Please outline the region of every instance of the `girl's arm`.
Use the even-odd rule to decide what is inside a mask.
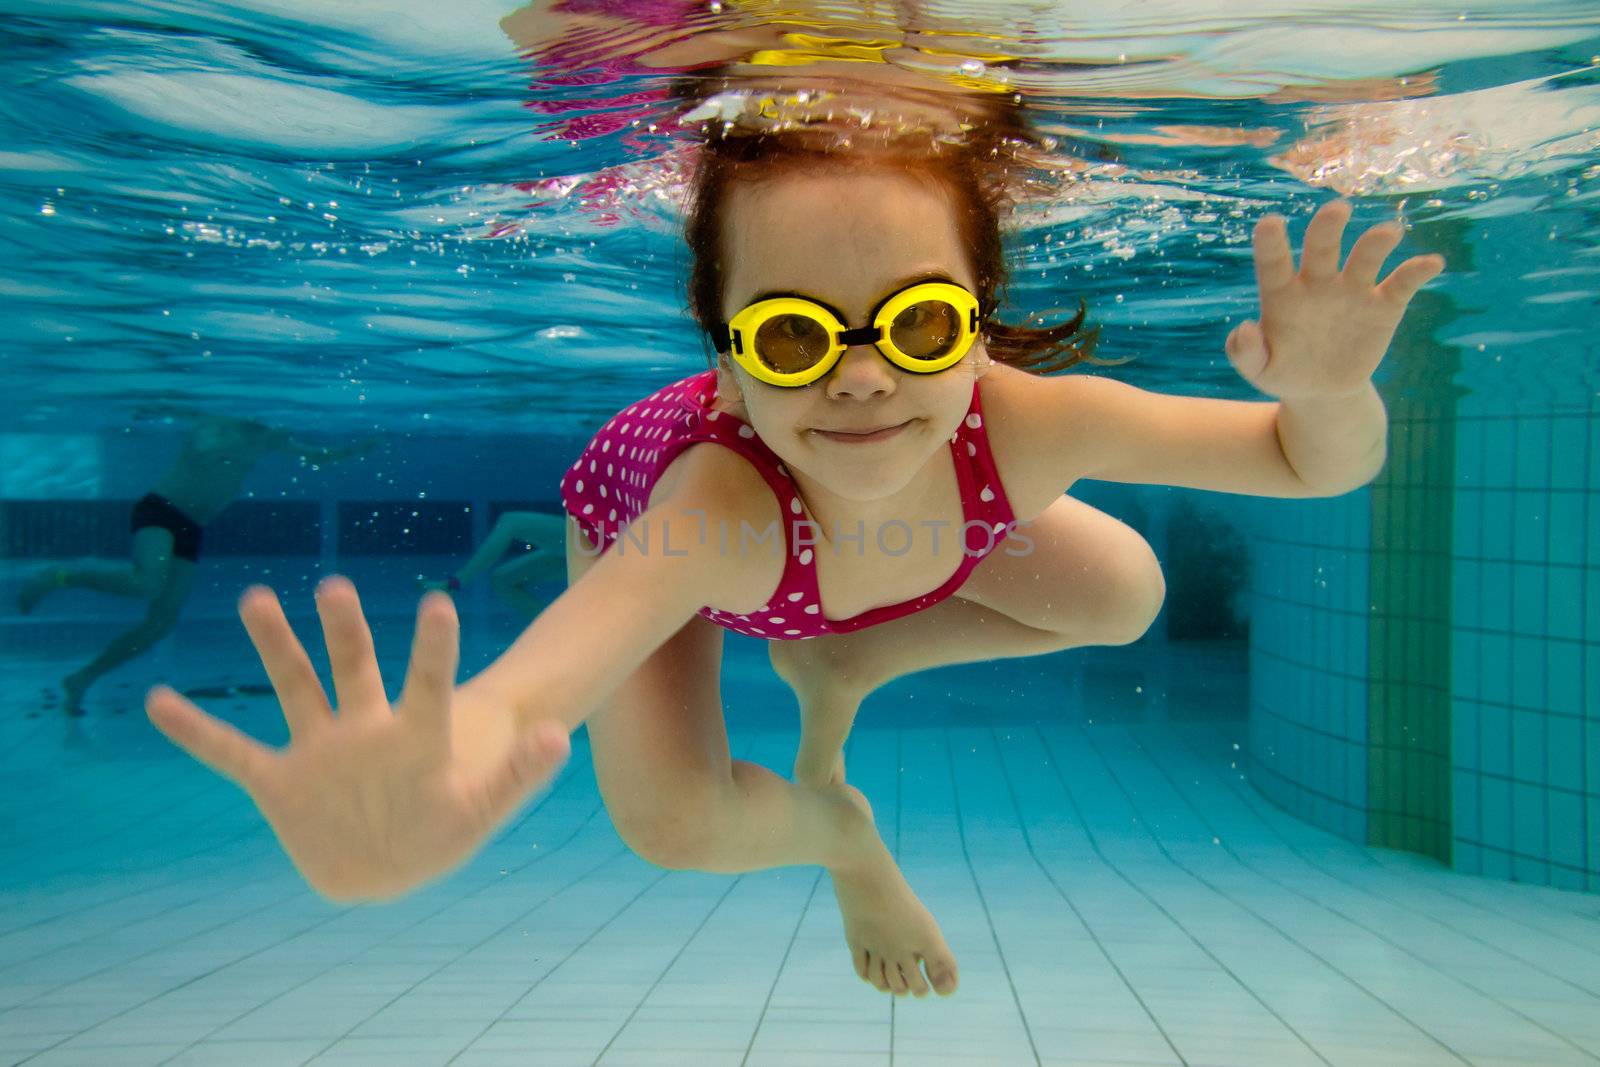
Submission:
[[[1307,228],[1301,269],[1296,273],[1282,217],[1269,216],[1256,225],[1254,253],[1262,313],[1260,323],[1244,322],[1227,338],[1227,355],[1242,377],[1278,402],[1247,402],[1162,395],[1087,374],[1017,382],[1018,375],[1000,375],[994,384],[1001,405],[1000,432],[1010,439],[1020,479],[1059,492],[1079,478],[1163,484],[1255,495],[1293,497],[1337,495],[1369,482],[1383,466],[1387,425],[1384,406],[1370,381],[1410,300],[1444,265],[1440,256],[1411,257],[1377,284],[1378,271],[1403,234],[1397,222],[1372,227],[1355,242],[1343,271],[1339,269],[1340,240],[1350,209],[1345,201],[1332,201],[1320,210]]]
[[[1077,375],[1063,378],[1037,379],[1009,388],[1014,436],[1031,438],[1031,463],[1056,494],[1079,478],[1178,486],[1259,496],[1310,497],[1342,494],[1369,482],[1383,466],[1387,420],[1382,402],[1370,383],[1350,395],[1274,402],[1251,402],[1177,396],[1150,392],[1106,378]]]
[[[488,703],[510,707],[519,723],[554,719],[575,730],[636,669],[706,604],[744,612],[763,605],[781,579],[782,537],[740,550],[738,536],[729,537],[724,550],[716,533],[719,523],[736,532],[744,522],[757,531],[780,520],[777,504],[765,482],[747,461],[722,447],[696,448],[673,466],[679,470],[661,480],[646,511],[632,524],[636,541],[623,535],[560,597],[555,600],[497,660],[459,688],[472,704]],[[573,523],[569,537],[583,538]],[[593,553],[584,540],[577,547]]]
[[[356,590],[346,579],[329,578],[318,585],[317,602],[335,686],[332,700],[271,590],[255,586],[241,599],[240,612],[282,706],[291,739],[285,748],[271,748],[206,713],[170,688],[156,687],[145,698],[149,717],[175,744],[247,790],[308,883],[333,900],[361,900],[393,897],[462,863],[536,789],[548,782],[568,753],[567,735],[706,602],[738,611],[753,609],[777,586],[783,558],[720,553],[715,537],[703,543],[693,536],[705,518],[764,523],[778,519],[777,504],[752,467],[730,452],[721,463],[745,467],[720,471],[718,462],[701,461],[668,492],[658,491],[644,517],[654,526],[650,550],[615,545],[493,664],[463,686],[454,685],[459,661],[459,624],[450,598],[432,593],[422,599],[402,695],[391,706]],[[725,453],[711,446],[686,453]]]

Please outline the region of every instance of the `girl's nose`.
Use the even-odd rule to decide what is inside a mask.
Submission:
[[[827,395],[831,398],[846,398],[863,399],[890,395],[894,390],[895,382],[888,363],[871,343],[849,346],[826,378]]]

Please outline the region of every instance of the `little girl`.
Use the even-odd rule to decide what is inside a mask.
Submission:
[[[1409,259],[1378,284],[1380,266],[1402,237],[1395,222],[1368,229],[1339,267],[1348,204],[1328,203],[1311,220],[1297,272],[1282,217],[1263,218],[1253,236],[1262,318],[1235,327],[1225,348],[1238,373],[1275,402],[1246,402],[1159,395],[1089,374],[1041,377],[1088,355],[1081,317],[1048,331],[1009,326],[994,318],[1001,264],[996,143],[854,146],[847,153],[821,150],[799,133],[708,139],[689,211],[690,308],[717,350],[716,365],[631,404],[603,427],[562,481],[570,586],[495,663],[457,687],[457,618],[447,595],[424,596],[404,690],[391,707],[353,585],[330,577],[316,593],[338,697],[336,715],[270,589],[248,589],[239,610],[282,704],[292,740],[285,750],[265,748],[162,686],[146,698],[151,720],[177,744],[247,789],[310,885],[335,900],[396,896],[462,863],[565,760],[569,731],[587,724],[599,786],[620,835],[642,856],[663,866],[732,873],[802,863],[829,868],[856,974],[886,992],[950,994],[957,986],[956,959],[875,832],[866,798],[845,782],[841,748],[861,697],[892,677],[931,666],[1135,640],[1155,617],[1164,592],[1156,559],[1134,531],[1063,494],[1085,477],[1294,498],[1344,493],[1372,479],[1384,460],[1386,413],[1370,380],[1412,295],[1444,266],[1437,255]],[[792,780],[730,756],[718,689],[723,629],[769,639],[773,664],[800,696],[803,734]]]

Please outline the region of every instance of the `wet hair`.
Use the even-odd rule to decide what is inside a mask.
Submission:
[[[691,314],[706,333],[722,320],[724,218],[731,188],[737,183],[759,183],[795,173],[812,174],[825,169],[845,173],[887,169],[912,177],[944,193],[954,209],[961,242],[971,256],[981,316],[980,329],[991,359],[1037,374],[1060,371],[1082,362],[1093,362],[1100,327],[1086,327],[1087,306],[1080,298],[1077,315],[1054,326],[1017,325],[997,319],[998,293],[1008,279],[1000,221],[1015,207],[1021,177],[1032,167],[1027,157],[1043,148],[1022,125],[1018,111],[1006,98],[987,107],[989,114],[954,143],[925,132],[918,138],[853,130],[843,145],[838,132],[797,127],[778,130],[738,130],[714,122],[701,139],[685,205],[684,236],[690,252],[687,300]]]

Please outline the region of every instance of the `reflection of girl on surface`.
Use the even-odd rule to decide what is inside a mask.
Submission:
[[[619,833],[641,856],[666,866],[728,873],[814,863],[829,868],[856,973],[887,992],[955,991],[955,957],[876,832],[865,796],[844,782],[842,747],[861,698],[890,679],[934,666],[1136,640],[1159,610],[1164,588],[1153,553],[1131,529],[1063,494],[1086,477],[1292,498],[1344,493],[1369,481],[1383,464],[1386,415],[1370,381],[1414,292],[1443,268],[1438,256],[1408,259],[1379,284],[1379,269],[1402,235],[1395,223],[1369,229],[1339,265],[1348,204],[1330,202],[1311,221],[1297,271],[1283,218],[1268,215],[1254,231],[1261,316],[1230,333],[1225,351],[1241,375],[1275,402],[1242,402],[1154,394],[1088,373],[1046,378],[1032,372],[1079,363],[1089,346],[1080,318],[1045,330],[1008,325],[997,317],[1007,136],[1017,128],[1002,117],[959,144],[852,131],[849,150],[807,131],[708,134],[687,220],[690,310],[719,350],[715,367],[641,399],[608,422],[563,480],[571,585],[493,665],[457,687],[457,619],[448,597],[424,597],[403,695],[390,706],[354,587],[341,577],[324,580],[316,597],[334,674],[337,715],[269,589],[248,590],[239,610],[281,700],[293,739],[281,752],[262,746],[163,687],[146,700],[151,719],[178,744],[247,789],[310,884],[335,899],[372,899],[397,895],[460,864],[566,757],[568,732],[586,723],[599,785]],[[801,702],[802,734],[793,780],[731,757],[718,687],[724,629],[760,636]],[[697,537],[695,532],[779,530],[767,541]],[[656,536],[639,549],[622,528]]]
[[[496,594],[519,612],[531,618],[544,608],[545,601],[530,594],[531,587],[548,582],[563,580],[566,574],[564,549],[566,522],[563,516],[529,511],[512,511],[501,514],[481,545],[461,568],[442,579],[424,580],[421,584],[424,589],[456,592],[492,566],[491,583]],[[529,549],[496,566],[514,542],[524,543]]]
[[[180,611],[192,588],[204,527],[234,500],[242,483],[261,457],[276,450],[323,463],[358,453],[362,449],[332,449],[303,444],[285,431],[251,419],[206,415],[191,429],[173,466],[134,507],[131,518],[132,558],[131,564],[84,564],[48,567],[34,573],[18,593],[18,610],[28,614],[48,594],[62,588],[78,587],[147,601],[145,616],[139,623],[115,637],[95,659],[62,680],[65,712],[79,716],[84,693],[95,680],[148,649],[174,628]]]

